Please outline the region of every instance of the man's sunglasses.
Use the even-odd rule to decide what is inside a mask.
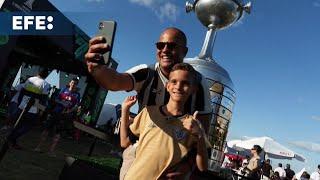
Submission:
[[[158,42],[157,41],[156,46],[158,50],[163,50],[165,47],[166,45],[168,49],[171,50],[175,49],[177,46],[183,46],[181,45],[180,45],[174,42]]]

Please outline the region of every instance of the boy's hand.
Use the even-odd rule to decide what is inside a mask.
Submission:
[[[202,136],[202,131],[200,123],[197,119],[198,111],[195,111],[195,112],[192,117],[192,118],[185,119],[183,122],[183,124],[184,128],[192,134],[199,137],[200,136]]]
[[[126,97],[122,104],[122,109],[128,109],[132,107],[136,102],[137,101],[137,97],[135,96],[130,96]]]

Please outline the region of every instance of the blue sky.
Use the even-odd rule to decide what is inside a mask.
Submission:
[[[295,170],[300,170],[304,165],[311,173],[320,162],[320,110],[319,101],[320,97],[319,70],[320,64],[319,37],[320,27],[318,20],[320,16],[320,0],[269,0],[267,1],[252,1],[253,5],[252,13],[242,18],[240,22],[230,28],[218,32],[213,54],[214,59],[229,72],[235,86],[237,99],[231,124],[229,130],[228,139],[237,139],[245,137],[269,136],[297,152],[304,155],[307,159],[307,163],[301,163],[294,161],[290,162]],[[93,37],[97,30],[97,25],[100,20],[114,20],[118,23],[113,52],[113,58],[119,62],[118,70],[122,72],[135,65],[144,63],[150,64],[155,62],[155,48],[154,44],[158,39],[160,32],[168,26],[175,26],[182,29],[187,34],[189,50],[187,57],[193,57],[199,54],[206,31],[197,19],[194,13],[186,14],[184,8],[185,1],[171,0],[118,0],[50,0],[58,9],[66,14],[69,18],[89,35]],[[108,103],[120,103],[127,93],[108,93]],[[279,162],[274,159],[273,164]]]

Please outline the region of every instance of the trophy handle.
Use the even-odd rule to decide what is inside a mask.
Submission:
[[[240,15],[238,17],[236,21],[237,21],[242,17],[243,13],[244,10],[247,14],[249,14],[251,13],[252,3],[250,2],[246,3],[248,4],[242,5],[238,2],[235,0],[231,0],[234,1],[237,5],[238,3],[238,11],[240,11]]]

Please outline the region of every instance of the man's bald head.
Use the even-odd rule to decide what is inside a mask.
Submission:
[[[161,34],[160,37],[166,35],[164,34],[169,34],[174,35],[179,43],[182,43],[179,45],[187,46],[187,39],[185,33],[181,30],[177,28],[173,27],[168,27],[170,28],[166,28]]]

